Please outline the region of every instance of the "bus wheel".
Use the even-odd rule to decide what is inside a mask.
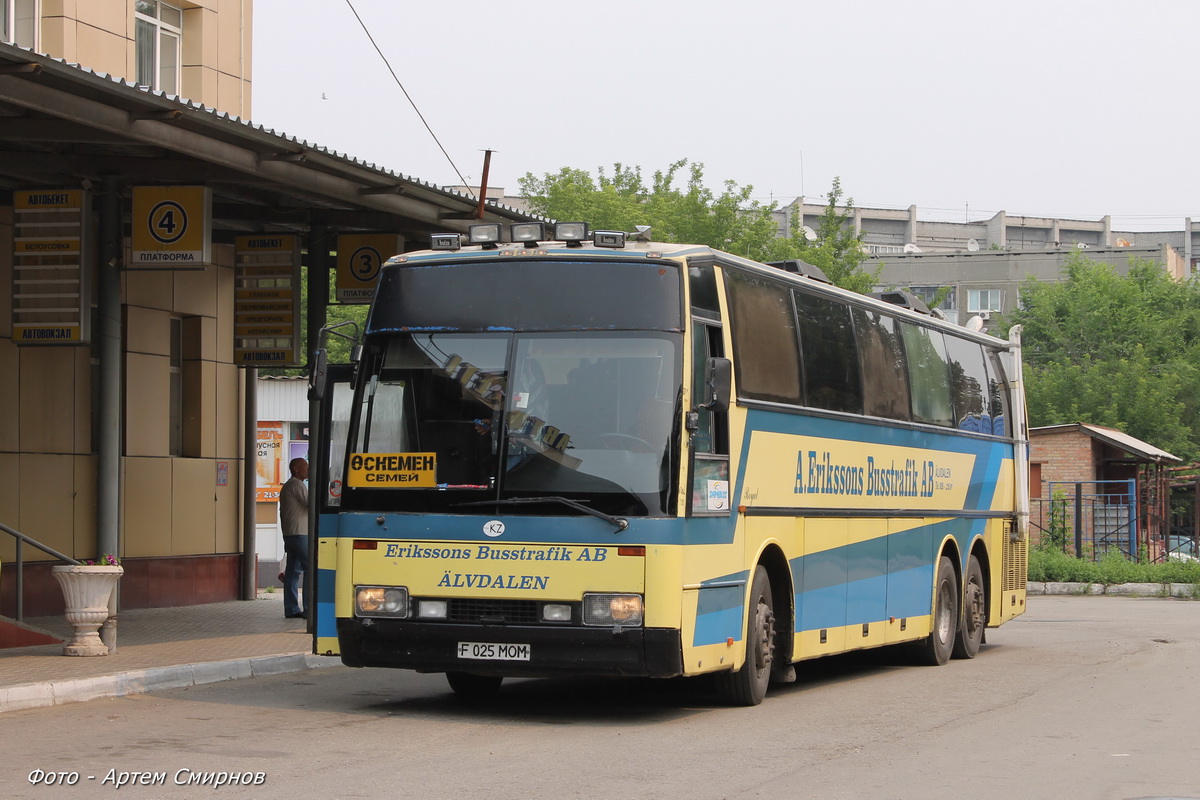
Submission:
[[[480,675],[462,672],[451,671],[446,673],[447,681],[456,695],[465,699],[485,699],[494,696],[500,688],[503,680],[503,676],[487,675]]]
[[[775,641],[775,622],[770,581],[765,568],[761,565],[756,568],[752,584],[745,640],[746,650],[744,665],[737,672],[717,674],[717,690],[722,699],[730,705],[751,706],[758,705],[764,697],[770,680]]]
[[[932,630],[928,638],[913,645],[912,655],[915,662],[922,665],[937,666],[945,664],[950,658],[955,642],[958,614],[958,596],[953,562],[944,555],[939,562],[934,590]]]
[[[971,556],[968,561],[967,572],[967,579],[963,601],[963,620],[955,638],[953,657],[963,659],[974,658],[980,648],[987,619],[986,610],[986,598],[983,586],[983,574],[979,562],[975,556]]]

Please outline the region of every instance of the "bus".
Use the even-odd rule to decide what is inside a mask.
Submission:
[[[432,249],[395,255],[384,265],[352,366],[327,366],[319,349],[313,374],[317,432],[314,650],[355,667],[387,667],[445,674],[454,693],[485,698],[509,676],[711,676],[724,702],[756,706],[771,684],[795,681],[797,663],[823,656],[897,644],[916,663],[935,665],[977,655],[986,633],[1025,611],[1028,528],[1027,442],[1018,328],[1005,340],[940,319],[905,291],[868,296],[839,289],[803,261],[762,264],[705,246],[655,243],[644,233],[595,230],[576,223],[521,223],[432,236]]]

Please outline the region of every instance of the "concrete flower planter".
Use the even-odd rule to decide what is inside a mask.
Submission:
[[[74,629],[74,638],[64,645],[63,654],[73,656],[96,656],[109,654],[109,646],[101,641],[98,630],[108,617],[110,599],[123,572],[123,567],[104,565],[61,565],[50,568],[63,591],[66,608],[65,617]]]

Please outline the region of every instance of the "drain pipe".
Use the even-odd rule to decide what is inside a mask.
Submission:
[[[99,371],[96,401],[98,407],[96,509],[96,558],[109,554],[119,558],[122,554],[120,541],[122,396],[123,389],[121,381],[122,327],[121,311],[122,301],[121,276],[123,244],[122,207],[122,184],[117,176],[103,176],[100,181],[98,262],[96,266],[98,318],[97,330]],[[98,632],[101,640],[111,654],[117,651],[117,614],[119,606],[119,580],[108,599],[108,616]]]
[[[244,378],[244,427],[242,484],[243,496],[242,524],[243,530],[242,543],[241,600],[253,600],[257,598],[256,490],[257,428],[257,367],[247,367],[241,370]]]

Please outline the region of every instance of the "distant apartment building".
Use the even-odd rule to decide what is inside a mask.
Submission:
[[[946,289],[950,290],[938,308],[952,321],[963,322],[979,314],[987,325],[991,315],[1016,309],[1021,285],[1031,277],[1044,281],[1057,281],[1069,255],[1082,251],[1088,258],[1112,265],[1119,272],[1127,271],[1131,257],[1159,262],[1176,278],[1188,277],[1200,264],[1200,224],[1187,217],[1179,230],[1139,232],[1113,230],[1110,216],[1093,221],[1010,215],[1002,211],[985,220],[966,222],[928,221],[920,219],[916,205],[904,210],[865,208],[849,209],[855,232],[861,235],[870,259],[863,266],[870,270],[880,269],[878,288],[906,288],[929,303]],[[780,211],[781,236],[794,223],[815,230],[827,206],[798,199]]]

